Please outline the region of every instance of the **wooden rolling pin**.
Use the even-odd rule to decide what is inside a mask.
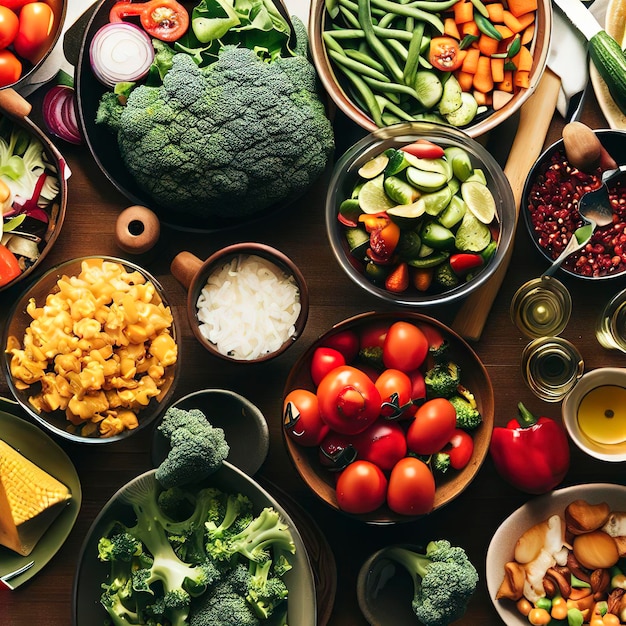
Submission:
[[[542,151],[545,140],[555,109],[560,87],[560,78],[551,69],[546,69],[535,92],[521,108],[518,129],[504,169],[512,189],[516,208],[516,222],[514,228],[514,237],[519,215],[521,197],[525,180],[532,166]],[[466,339],[476,341],[480,338],[495,299],[501,286],[509,266],[514,247],[512,242],[500,265],[488,281],[468,296],[461,306],[452,324],[452,328]]]

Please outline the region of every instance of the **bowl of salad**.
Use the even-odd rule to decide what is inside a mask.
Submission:
[[[64,158],[52,142],[29,118],[30,104],[11,88],[0,91],[0,145],[1,149],[0,178],[0,200],[2,204],[3,228],[0,250],[0,291],[14,287],[35,272],[59,236],[64,220],[68,193],[67,180],[70,174]]]
[[[371,295],[387,303],[412,307],[438,305],[460,300],[486,281],[496,271],[513,239],[515,220],[515,204],[510,185],[500,166],[484,147],[462,131],[431,122],[414,122],[398,124],[376,130],[360,140],[345,152],[336,163],[327,191],[325,212],[328,238],[336,259],[348,278]]]
[[[550,0],[516,0],[504,4],[450,0],[413,6],[400,2],[382,6],[370,1],[347,7],[336,0],[312,0],[309,27],[312,57],[323,84],[332,100],[347,117],[369,132],[402,121],[435,121],[463,129],[474,138],[492,129],[515,113],[534,91],[546,66],[552,23]]]
[[[283,389],[283,438],[292,463],[308,487],[332,509],[368,524],[384,525],[413,521],[442,507],[461,495],[475,477],[487,455],[494,421],[494,396],[490,378],[480,359],[463,339],[435,318],[416,312],[364,313],[340,322],[314,341],[293,366]]]

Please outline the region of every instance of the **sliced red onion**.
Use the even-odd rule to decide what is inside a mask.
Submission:
[[[43,118],[47,128],[50,133],[66,141],[77,145],[82,143],[82,137],[79,128],[76,112],[76,99],[74,89],[68,86],[62,85],[56,85],[49,89],[44,98],[42,107],[43,109]]]
[[[109,87],[114,87],[116,83],[138,81],[146,75],[154,58],[154,49],[149,35],[142,29],[135,24],[124,22],[116,22],[104,25],[95,34],[90,45],[90,63],[95,76],[100,82]]]

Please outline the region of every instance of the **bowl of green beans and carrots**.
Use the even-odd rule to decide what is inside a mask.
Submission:
[[[442,123],[461,129],[471,137],[477,137],[492,129],[515,113],[533,92],[546,66],[552,21],[552,14],[549,0],[514,0],[504,3],[498,0],[420,0],[407,4],[391,0],[312,0],[309,27],[311,54],[323,85],[336,106],[351,120],[369,132],[400,122],[423,121]]]

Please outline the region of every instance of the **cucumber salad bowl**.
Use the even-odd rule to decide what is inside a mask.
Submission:
[[[462,131],[436,123],[416,122],[398,124],[377,130],[353,144],[336,163],[328,188],[325,207],[327,233],[335,258],[349,278],[358,286],[384,302],[413,307],[445,304],[462,299],[487,280],[496,271],[513,239],[515,219],[515,203],[510,185],[500,166],[484,147]]]

